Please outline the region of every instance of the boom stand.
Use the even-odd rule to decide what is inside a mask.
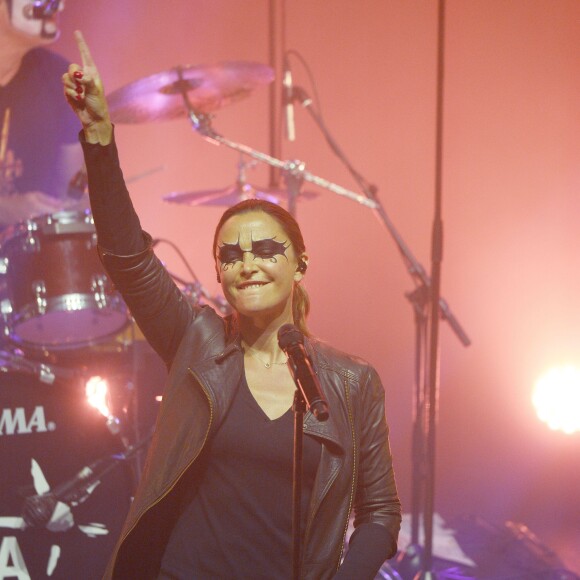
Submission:
[[[320,129],[331,148],[347,168],[368,199],[373,200],[375,213],[392,236],[416,285],[415,290],[406,294],[413,307],[415,324],[415,387],[413,407],[412,452],[412,510],[411,533],[412,552],[416,552],[419,544],[420,516],[423,512],[423,525],[425,534],[421,578],[431,577],[434,503],[435,463],[435,442],[436,416],[439,384],[439,318],[446,320],[464,346],[469,346],[471,342],[444,299],[440,297],[440,266],[442,258],[441,184],[442,180],[443,59],[445,0],[439,0],[438,32],[437,134],[436,153],[435,214],[433,227],[432,264],[432,280],[426,273],[395,228],[384,208],[376,197],[377,187],[366,180],[351,164],[326,127],[321,116],[314,110],[310,96],[300,86],[294,86],[292,99],[308,111]],[[427,311],[430,305],[430,316]]]

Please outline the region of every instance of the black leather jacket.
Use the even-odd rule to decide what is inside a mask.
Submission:
[[[152,251],[149,237],[145,233],[145,249],[131,256],[117,256],[101,249],[101,259],[148,341],[168,365],[169,375],[153,438],[140,483],[105,578],[138,579],[156,578],[166,544],[182,505],[195,488],[196,460],[208,439],[219,427],[229,407],[243,370],[243,356],[238,337],[229,335],[226,322],[209,307],[194,307],[184,297]],[[350,515],[354,512],[354,525],[358,530],[368,524],[383,525],[385,559],[394,555],[401,518],[399,501],[395,484],[384,406],[384,391],[376,371],[368,364],[338,351],[318,341],[306,339],[306,345],[329,405],[330,419],[319,423],[308,411],[304,418],[304,435],[318,438],[323,447],[303,536],[303,579],[314,580],[333,578],[339,566]],[[93,209],[100,241],[118,235],[123,241],[136,232],[127,231],[133,210],[116,203],[125,192],[114,148],[84,145]],[[103,209],[107,205],[119,205],[112,212],[125,216],[115,224],[104,215],[112,209]],[[110,236],[98,222],[110,228]]]
[[[221,424],[243,371],[243,354],[237,339],[228,340],[223,319],[208,307],[194,308],[184,299],[152,252],[148,250],[138,256],[121,258],[103,254],[103,261],[145,334],[169,366],[170,373],[153,440],[140,486],[128,516],[116,554],[116,568],[109,571],[116,578],[154,578],[168,537],[179,508],[179,500],[194,483],[196,459],[207,440]],[[395,553],[400,520],[400,506],[395,485],[384,410],[384,392],[378,376],[372,367],[317,341],[307,339],[307,347],[329,405],[330,419],[320,423],[307,411],[304,422],[304,435],[319,438],[323,445],[321,458],[304,535],[303,577],[313,579],[332,578],[338,568],[350,514],[354,509],[355,527],[367,523],[376,523],[387,527],[391,539],[387,557]]]

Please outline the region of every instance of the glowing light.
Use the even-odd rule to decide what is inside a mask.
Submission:
[[[538,417],[552,429],[562,431],[567,434],[571,434],[580,430],[580,369],[569,365],[552,369],[539,378],[535,385],[532,400]]]
[[[86,381],[85,392],[88,403],[99,411],[102,415],[108,419],[112,415],[109,406],[109,389],[108,382],[103,378],[99,376],[93,376]]]

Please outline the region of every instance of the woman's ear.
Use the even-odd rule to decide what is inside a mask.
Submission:
[[[308,256],[305,254],[301,254],[303,255],[299,256],[297,261],[298,263],[297,265],[295,279],[297,275],[298,276],[297,281],[300,281],[305,273],[307,269],[308,265]]]

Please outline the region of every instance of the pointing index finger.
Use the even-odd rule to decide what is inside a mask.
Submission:
[[[83,68],[87,67],[92,68],[96,68],[95,64],[88,46],[81,31],[77,29],[74,34],[80,54],[82,62]]]

